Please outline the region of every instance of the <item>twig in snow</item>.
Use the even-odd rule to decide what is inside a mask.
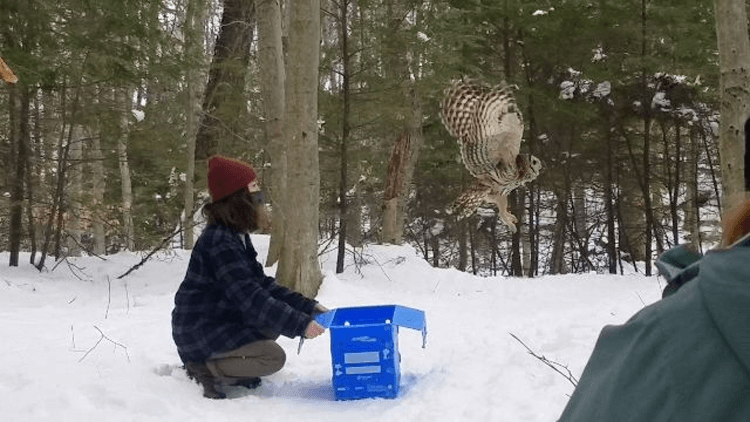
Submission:
[[[124,287],[126,299],[127,306],[126,313],[127,314],[129,313],[130,305],[129,296],[129,292],[127,282],[128,281],[124,281]]]
[[[124,349],[128,362],[130,362],[129,355],[127,351],[127,347],[113,340],[108,337],[96,326],[93,327],[100,333],[100,337],[96,343],[89,349],[85,353],[78,362],[81,362],[105,339],[111,343],[116,347],[114,348],[120,347]]]
[[[111,303],[111,281],[108,275],[107,277],[108,291],[108,300],[104,319],[108,319],[108,315]]]
[[[572,373],[567,366],[561,364],[550,360],[543,356],[538,355],[533,351],[522,341],[518,337],[512,333],[509,333],[513,338],[526,348],[527,352],[565,378],[575,387],[578,383],[578,381]],[[563,372],[560,368],[564,369],[566,373]]]
[[[636,294],[640,300],[644,307],[648,306],[647,305],[641,296],[637,291]]]

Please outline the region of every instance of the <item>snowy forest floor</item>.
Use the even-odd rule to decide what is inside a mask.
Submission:
[[[335,254],[321,256],[325,279],[317,299],[329,308],[368,305],[397,304],[424,310],[427,318],[427,347],[423,350],[421,334],[409,329],[400,330],[401,392],[397,399],[333,400],[329,333],[306,343],[298,356],[296,340],[282,338],[278,340],[287,353],[287,365],[279,372],[265,379],[260,389],[228,388],[229,400],[214,401],[202,398],[200,386],[186,378],[171,338],[170,318],[174,294],[182,279],[189,259],[189,251],[180,250],[162,253],[125,278],[116,278],[142,259],[139,254],[123,253],[101,259],[93,257],[78,258],[41,273],[29,265],[0,268],[0,421],[40,421],[220,421],[303,420],[333,422],[404,421],[556,421],[574,388],[570,381],[530,354],[514,335],[538,355],[568,368],[576,378],[580,375],[603,325],[624,323],[634,312],[659,299],[663,282],[656,277],[577,274],[526,279],[501,277],[483,278],[454,270],[433,268],[409,246],[367,246],[361,256],[368,262],[355,266],[351,258],[345,273],[334,274]],[[265,257],[268,244],[267,236],[252,236],[260,257]],[[0,262],[8,262],[8,253],[2,253]]]

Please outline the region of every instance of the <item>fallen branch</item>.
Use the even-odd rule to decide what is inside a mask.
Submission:
[[[163,249],[175,236],[183,232],[183,228],[179,228],[179,229],[164,239],[158,246],[153,249],[137,264],[132,267],[124,273],[116,278],[121,279],[125,277],[142,266],[155,254],[159,251]]]
[[[106,309],[104,319],[108,318],[109,311],[111,303],[111,281],[108,275],[107,277],[108,291],[108,300]]]
[[[538,355],[532,350],[522,341],[518,337],[512,333],[509,333],[513,338],[526,348],[528,353],[561,375],[565,378],[575,387],[578,385],[578,381],[572,373],[567,366],[561,364],[550,360],[543,356]],[[564,373],[561,368],[566,371]]]
[[[159,251],[163,249],[174,237],[182,233],[185,229],[180,225],[178,229],[170,235],[168,237],[164,238],[160,245],[151,250],[140,262],[132,267],[127,271],[121,275],[116,278],[121,279],[125,277],[142,266],[144,264],[155,254]],[[190,215],[194,215],[200,207],[202,207],[205,201],[197,201]],[[191,225],[192,230],[193,225]]]
[[[103,340],[107,340],[115,346],[115,348],[120,347],[124,349],[128,362],[130,362],[129,355],[127,351],[127,347],[113,340],[108,337],[96,326],[93,327],[100,333],[100,337],[98,341],[89,349],[85,353],[78,362],[82,362]]]

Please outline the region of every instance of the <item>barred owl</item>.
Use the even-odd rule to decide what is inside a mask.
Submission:
[[[511,231],[515,233],[517,218],[507,210],[507,195],[514,189],[537,178],[542,167],[541,161],[533,155],[520,154],[520,145],[524,129],[522,115],[516,104],[512,86],[501,85],[490,87],[480,85],[468,80],[464,79],[453,82],[446,90],[441,107],[441,117],[444,125],[451,135],[457,138],[460,148],[461,159],[466,168],[475,178],[475,184],[462,193],[453,204],[452,210],[462,218],[470,216],[483,203],[491,203],[497,206],[500,219],[508,226]]]

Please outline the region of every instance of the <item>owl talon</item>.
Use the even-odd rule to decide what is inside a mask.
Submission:
[[[507,210],[503,210],[499,209],[498,211],[498,215],[501,220],[509,229],[514,234],[517,230],[516,224],[518,221],[517,217],[516,217],[506,209]]]

